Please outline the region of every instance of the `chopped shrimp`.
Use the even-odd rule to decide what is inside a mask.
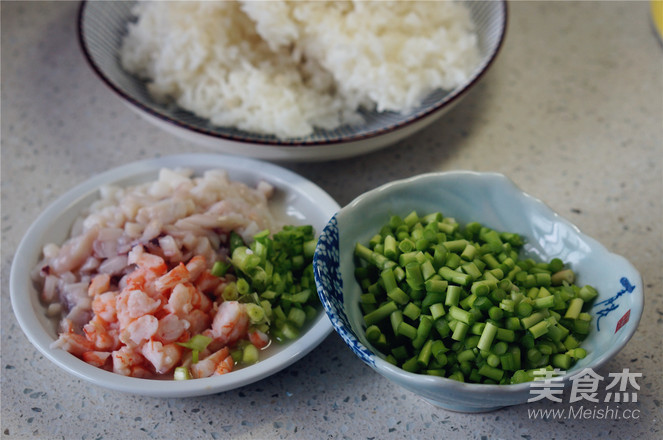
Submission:
[[[191,285],[187,283],[181,283],[174,286],[171,294],[168,300],[168,304],[163,307],[169,312],[176,314],[179,316],[183,316],[191,312],[194,307],[192,303],[195,292],[196,289]]]
[[[137,269],[125,277],[124,281],[127,289],[133,289],[142,290],[150,296],[155,297],[159,289],[154,289],[154,281],[166,273],[168,268],[162,257],[152,254],[146,252],[142,246],[134,246],[129,254],[128,263],[137,265]]]
[[[94,297],[108,291],[110,286],[110,275],[102,273],[97,275],[92,278],[91,282],[88,288],[88,294],[90,297]]]
[[[158,319],[152,315],[144,315],[132,321],[132,322],[121,330],[120,335],[120,341],[130,347],[134,347],[139,346],[152,338],[158,330]]]
[[[157,297],[159,293],[159,290],[155,288],[155,281],[160,276],[149,270],[141,268],[138,268],[124,277],[123,281],[126,289],[133,290],[141,290],[151,297]]]
[[[164,374],[169,371],[181,360],[182,354],[182,347],[174,343],[165,344],[165,345],[158,341],[150,340],[141,346],[141,353],[152,365],[158,374]]]
[[[128,264],[136,264],[138,268],[147,270],[158,276],[160,276],[166,273],[168,269],[167,265],[163,258],[157,255],[151,254],[145,251],[142,245],[138,245],[133,247],[129,253]]]
[[[223,281],[223,279],[211,274],[209,271],[203,271],[195,280],[195,284],[198,289],[202,292],[211,294],[215,293],[217,288]]]
[[[206,294],[202,292],[197,288],[193,287],[193,294],[192,303],[195,309],[199,309],[205,312],[209,312],[213,306],[212,301],[208,298]]]
[[[224,347],[196,363],[191,365],[191,372],[194,378],[210,377],[215,371],[218,365],[226,359],[230,355],[230,351],[228,347]]]
[[[127,376],[138,377],[147,377],[151,376],[150,372],[143,366],[145,363],[145,358],[137,351],[135,349],[124,346],[118,350],[112,352],[112,356],[113,372]]]
[[[194,280],[200,276],[204,272],[207,267],[207,263],[205,257],[201,255],[197,255],[190,259],[188,263],[186,264],[186,268],[189,273],[190,279]]]
[[[153,313],[159,308],[161,301],[152,299],[146,294],[140,290],[125,290],[118,295],[116,299],[116,306],[117,316],[121,327],[126,327],[133,320],[141,316]]]
[[[207,313],[199,309],[195,309],[183,318],[190,323],[189,333],[194,334],[202,333],[205,329],[209,329],[210,325],[212,321],[212,317]]]
[[[184,335],[190,326],[190,322],[185,319],[180,319],[176,314],[169,314],[159,320],[157,331],[155,335],[159,340],[166,343],[178,341],[182,335]]]
[[[101,368],[105,366],[111,358],[111,352],[101,351],[89,351],[82,353],[82,359],[89,364]]]
[[[214,317],[212,324],[211,333],[212,337],[226,344],[231,344],[245,337],[247,333],[249,324],[249,317],[245,306],[237,301],[224,301],[220,306]]]
[[[117,320],[116,305],[116,301],[117,293],[113,292],[106,292],[99,295],[95,296],[92,302],[92,309],[95,315],[107,322],[114,322]]]
[[[184,283],[189,281],[191,277],[189,272],[184,264],[180,262],[176,267],[172,269],[168,272],[160,277],[155,281],[155,286],[158,291],[162,291],[174,288],[177,284]]]
[[[250,332],[249,332],[248,336],[250,341],[256,348],[261,349],[265,347],[269,344],[269,336],[263,332],[256,329]]]
[[[233,371],[235,363],[233,358],[231,357],[233,356],[228,355],[227,357],[218,364],[214,372],[214,375],[219,375],[228,373],[232,371]]]
[[[120,339],[116,328],[111,328],[109,323],[104,320],[97,315],[83,327],[86,338],[93,343],[97,350],[107,350],[111,351],[120,347]]]
[[[51,348],[61,348],[77,356],[81,356],[84,352],[96,350],[94,344],[84,336],[73,332],[68,332],[66,333],[61,333],[56,341],[51,346]]]

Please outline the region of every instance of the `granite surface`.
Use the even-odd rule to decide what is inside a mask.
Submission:
[[[639,269],[645,282],[646,307],[638,331],[628,345],[598,372],[604,375],[626,369],[642,373],[637,402],[611,406],[621,417],[533,417],[531,409],[568,409],[574,405],[544,401],[481,414],[460,414],[437,409],[373,373],[333,334],[301,361],[264,380],[233,391],[201,398],[161,399],[122,394],[92,386],[55,367],[30,345],[15,320],[9,298],[9,274],[14,251],[29,225],[47,205],[64,192],[98,172],[138,159],[177,153],[209,151],[179,140],[137,117],[96,78],[81,56],[75,33],[77,2],[1,2],[2,207],[1,430],[2,438],[72,439],[373,438],[465,438],[488,439],[662,438],[661,420],[663,384],[662,364],[663,280],[663,46],[652,29],[648,2],[510,2],[507,41],[489,73],[458,106],[437,123],[392,147],[358,158],[315,164],[287,163],[280,164],[316,182],[343,206],[361,193],[388,181],[429,171],[462,169],[503,172],[529,193],[541,199],[611,251],[623,255]]]

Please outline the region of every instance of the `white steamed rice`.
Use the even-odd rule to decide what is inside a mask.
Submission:
[[[122,65],[128,71],[149,81],[148,89],[156,99],[164,101],[172,99],[181,107],[209,120],[214,124],[286,138],[310,135],[315,127],[333,129],[345,124],[360,124],[359,108],[381,111],[406,112],[419,105],[426,96],[436,89],[452,89],[465,81],[479,62],[477,39],[468,9],[460,3],[452,1],[358,1],[199,1],[141,2],[135,7],[136,23],[130,24],[120,52]]]

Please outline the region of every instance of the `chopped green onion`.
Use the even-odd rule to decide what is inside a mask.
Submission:
[[[192,376],[190,372],[186,367],[183,367],[179,366],[181,367],[176,367],[174,371],[174,380],[187,380],[192,379]]]

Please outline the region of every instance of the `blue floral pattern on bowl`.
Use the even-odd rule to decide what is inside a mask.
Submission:
[[[352,328],[344,309],[343,300],[343,281],[340,270],[339,243],[339,233],[337,215],[335,215],[321,233],[314,256],[313,263],[317,292],[325,310],[334,328],[346,343],[360,359],[371,366],[375,365],[374,355],[361,343],[353,332],[348,330]]]

